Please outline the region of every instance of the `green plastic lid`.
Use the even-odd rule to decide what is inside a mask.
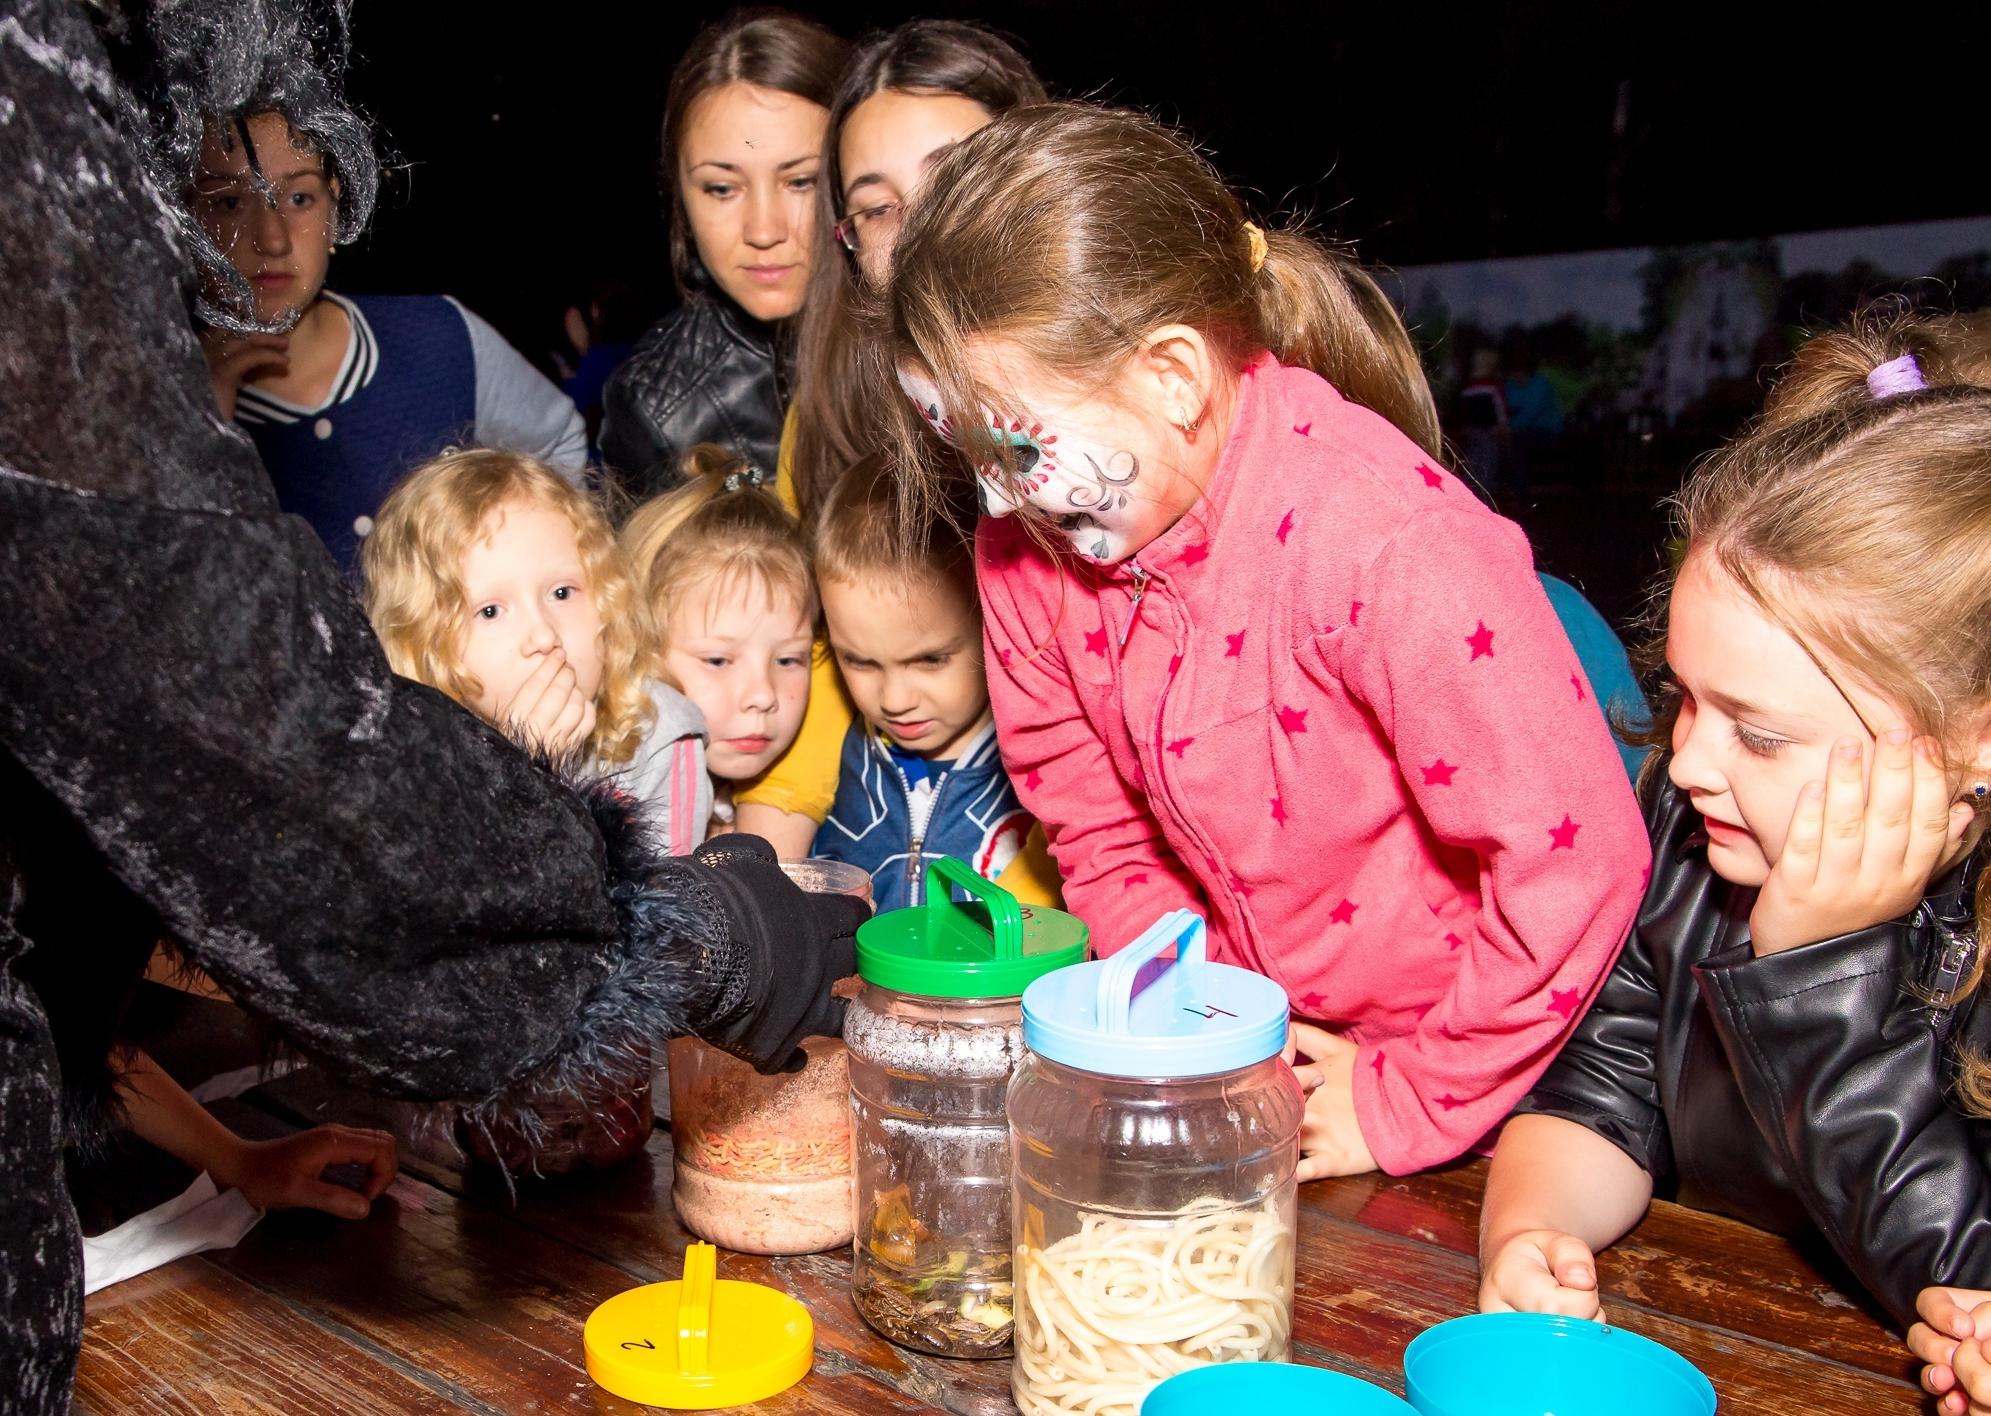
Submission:
[[[1063,911],[1019,904],[1013,895],[949,857],[931,861],[925,875],[925,904],[878,915],[859,926],[856,938],[859,975],[867,982],[904,993],[953,999],[1019,997],[1030,983],[1051,971],[1084,961],[1089,931],[1079,919]],[[955,903],[950,886],[958,885],[981,905]]]

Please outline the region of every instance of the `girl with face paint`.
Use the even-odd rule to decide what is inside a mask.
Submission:
[[[1260,232],[1213,171],[1182,142],[1141,117],[1075,105],[1046,105],[1001,116],[935,163],[899,233],[889,303],[899,381],[916,412],[900,455],[909,493],[921,499],[974,468],[984,509],[976,551],[992,700],[1004,757],[1025,806],[1045,824],[1071,908],[1108,952],[1178,906],[1205,914],[1215,954],[1278,980],[1292,1003],[1308,1101],[1301,1178],[1377,1168],[1400,1174],[1454,1158],[1492,1130],[1548,1063],[1609,967],[1634,912],[1649,855],[1638,813],[1594,695],[1539,583],[1521,530],[1490,512],[1443,466],[1430,396],[1401,322],[1357,266],[1295,232]]]

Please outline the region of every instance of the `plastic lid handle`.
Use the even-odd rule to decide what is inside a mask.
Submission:
[[[1129,1017],[1137,972],[1171,945],[1177,945],[1175,968],[1200,970],[1206,961],[1206,925],[1202,916],[1188,909],[1178,909],[1164,916],[1128,946],[1109,958],[1099,975],[1096,1000],[1098,1027],[1104,1034],[1125,1036],[1130,1031]]]
[[[1013,895],[951,857],[940,857],[928,863],[925,881],[928,938],[939,938],[945,912],[959,910],[946,884],[958,886],[987,907],[991,921],[995,959],[1013,961],[1023,957],[1023,928],[1020,908]]]
[[[686,1249],[677,1319],[677,1350],[679,1373],[686,1377],[703,1377],[709,1372],[709,1349],[716,1266],[716,1249],[712,1244],[699,1242]]]

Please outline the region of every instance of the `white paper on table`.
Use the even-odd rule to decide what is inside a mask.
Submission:
[[[98,1236],[84,1238],[84,1292],[88,1294],[187,1255],[234,1246],[262,1217],[264,1212],[254,1206],[235,1188],[221,1194],[210,1176],[203,1172],[183,1194]]]

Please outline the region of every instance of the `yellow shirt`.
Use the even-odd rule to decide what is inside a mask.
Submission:
[[[819,637],[814,650],[809,701],[795,742],[762,776],[735,795],[736,804],[758,804],[806,816],[820,824],[826,818],[835,798],[842,745],[857,714],[826,641]],[[1033,829],[1023,850],[998,877],[997,883],[1024,903],[1055,907],[1060,904],[1059,877],[1050,856],[1042,826]],[[791,512],[799,514],[793,480],[794,410],[791,406],[784,424],[777,464],[777,493]]]

